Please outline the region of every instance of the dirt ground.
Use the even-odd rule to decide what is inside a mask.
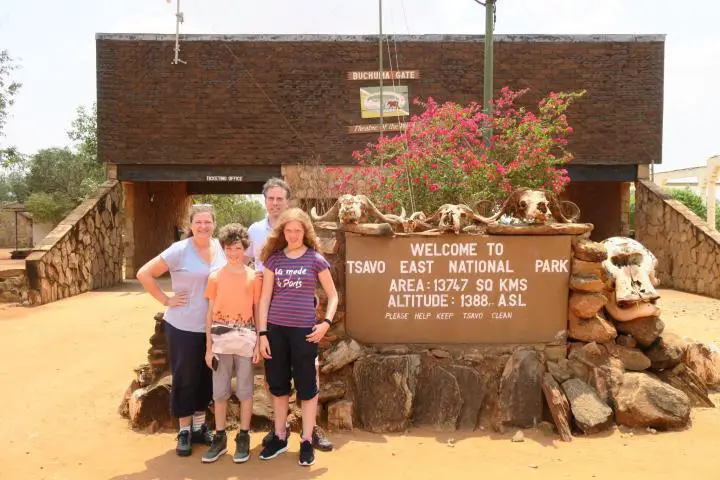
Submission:
[[[131,431],[116,411],[122,394],[132,377],[132,368],[144,361],[153,327],[152,315],[161,309],[150,297],[142,293],[137,283],[129,282],[119,288],[101,292],[93,292],[37,308],[8,307],[0,308],[0,336],[4,344],[0,352],[0,426],[0,479],[132,479],[301,479],[305,478],[372,479],[504,478],[553,479],[627,479],[639,476],[656,479],[687,478],[720,479],[717,438],[720,427],[720,409],[694,409],[692,427],[683,431],[652,434],[640,431],[631,436],[618,430],[590,437],[577,437],[570,444],[536,430],[526,430],[524,443],[511,443],[510,436],[480,431],[470,434],[440,434],[414,429],[403,435],[380,435],[357,431],[350,433],[330,433],[337,449],[331,453],[318,452],[315,466],[307,468],[297,466],[298,438],[292,437],[290,452],[272,461],[261,463],[257,458],[262,432],[252,434],[252,459],[245,465],[234,465],[228,455],[212,465],[201,465],[199,450],[183,460],[174,455],[174,433],[143,434]],[[670,329],[698,340],[720,342],[720,301],[664,290],[662,294],[663,318]],[[720,395],[713,395],[715,403],[720,405]]]
[[[12,249],[0,249],[0,270],[23,269],[25,268],[25,259],[15,260],[11,259],[11,255]]]

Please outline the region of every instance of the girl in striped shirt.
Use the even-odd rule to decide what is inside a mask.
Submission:
[[[314,464],[314,453],[312,443],[312,434],[315,424],[318,396],[315,363],[319,342],[328,330],[337,309],[338,297],[330,272],[328,263],[319,252],[319,243],[308,215],[298,208],[292,208],[282,214],[267,241],[261,257],[264,267],[262,292],[260,300],[258,325],[260,340],[260,352],[265,360],[266,379],[273,398],[275,433],[260,454],[260,459],[269,460],[286,451],[288,447],[286,420],[292,377],[298,398],[302,401],[302,434],[299,458],[299,465],[308,466]],[[325,319],[317,324],[314,303],[315,288],[319,282],[325,291],[328,299]]]

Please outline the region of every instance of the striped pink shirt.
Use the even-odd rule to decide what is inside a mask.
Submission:
[[[318,282],[318,274],[329,268],[329,263],[321,254],[313,249],[308,248],[306,252],[299,258],[291,259],[282,251],[277,252],[269,257],[263,267],[274,274],[274,286],[268,316],[268,323],[283,326],[310,328],[315,325],[316,321],[314,302],[315,289]]]

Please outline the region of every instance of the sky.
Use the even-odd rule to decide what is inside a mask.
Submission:
[[[720,104],[720,3],[716,0],[694,0],[682,8],[677,0],[497,0],[496,34],[666,34],[664,101],[663,160],[656,170],[661,171],[704,165],[708,157],[720,154],[720,122],[716,121]],[[69,145],[67,132],[79,106],[90,106],[96,99],[95,33],[175,33],[175,0],[0,0],[0,49],[7,49],[20,65],[12,77],[23,84],[10,114],[0,146],[16,146],[22,153],[32,153],[41,148]],[[180,33],[241,34],[378,34],[378,0],[180,0],[185,19]],[[473,0],[383,0],[383,34],[484,34],[485,9]]]

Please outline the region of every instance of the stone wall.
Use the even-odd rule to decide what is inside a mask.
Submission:
[[[26,277],[24,269],[9,269],[7,270],[0,270],[0,302],[11,302],[22,303],[28,300],[28,294]]]
[[[24,248],[31,247],[33,239],[33,221],[24,213],[9,211],[4,211],[0,210],[0,248],[16,248],[16,227],[15,222],[17,217],[18,226],[17,231],[17,248]]]
[[[103,184],[94,195],[76,208],[38,245],[26,261],[26,267],[29,289],[28,297],[31,305],[40,305],[98,288],[104,288],[122,282],[123,259],[122,226],[121,222],[122,190],[118,181],[110,180]]]
[[[704,220],[696,215],[678,201],[672,199],[652,182],[644,180],[637,183],[636,192],[635,238],[652,252],[658,259],[657,271],[661,286],[716,298],[720,298],[720,284],[717,280],[720,276],[720,233],[711,229]]]

